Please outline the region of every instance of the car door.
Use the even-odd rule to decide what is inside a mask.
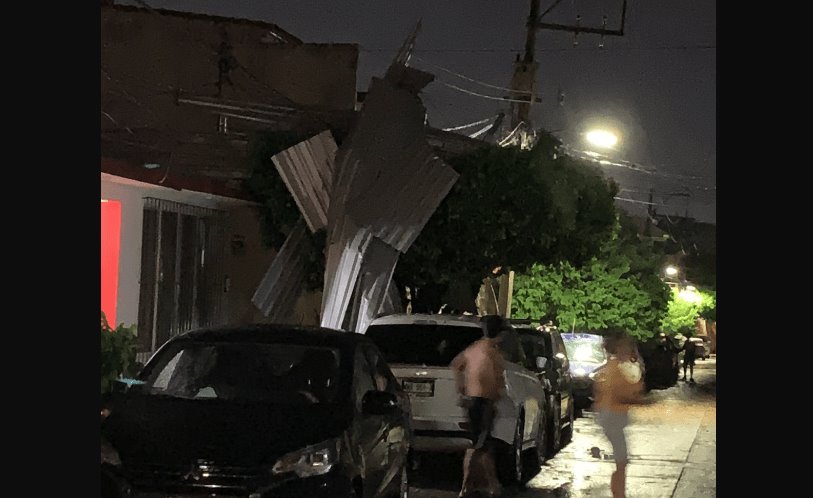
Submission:
[[[363,397],[368,391],[378,390],[374,370],[365,353],[364,346],[358,345],[354,355],[354,370],[353,391],[354,413],[353,448],[356,454],[357,460],[361,465],[361,475],[364,482],[364,498],[373,498],[381,486],[389,456],[389,449],[386,441],[388,424],[384,417],[379,415],[367,415],[363,413],[362,406]]]
[[[553,362],[555,365],[557,390],[560,394],[561,398],[561,414],[563,418],[569,416],[569,410],[573,402],[572,389],[572,378],[569,367],[569,360],[563,339],[559,333],[555,331],[550,332],[552,351],[554,356],[557,360]]]
[[[378,493],[383,492],[385,487],[392,487],[393,480],[400,483],[400,471],[407,462],[409,447],[409,400],[378,349],[372,345],[364,346],[365,357],[372,369],[376,390],[393,394],[398,398],[400,409],[389,415],[381,416],[384,431],[381,436],[386,446],[386,451],[382,451],[382,461],[378,464],[380,476]]]
[[[525,416],[523,435],[523,441],[528,441],[534,439],[539,422],[540,411],[546,409],[545,394],[542,384],[533,371],[529,371],[526,367],[526,359],[517,332],[512,327],[510,330],[503,332],[499,346],[505,361],[505,373],[508,384],[509,394],[515,406],[524,408]]]

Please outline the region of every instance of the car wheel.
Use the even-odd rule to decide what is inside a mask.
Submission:
[[[517,483],[522,481],[523,473],[522,442],[524,423],[524,413],[519,419],[516,426],[513,441],[511,445],[504,445],[498,460],[499,479],[505,484]]]
[[[571,443],[574,430],[575,410],[571,397],[571,401],[569,404],[569,423],[567,428],[563,430],[562,439],[562,446],[566,446],[570,441]]]
[[[553,457],[560,448],[562,439],[561,407],[561,404],[554,402],[551,419],[549,423],[550,430],[547,438],[548,442],[547,453],[548,457]]]

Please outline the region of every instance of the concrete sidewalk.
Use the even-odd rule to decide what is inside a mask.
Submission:
[[[651,396],[657,400],[656,404],[634,409],[631,413],[632,422],[627,431],[630,461],[627,471],[627,494],[633,498],[703,498],[716,496],[716,361],[706,361],[702,367],[695,369],[696,384],[682,383],[667,390],[651,392]],[[585,412],[584,417],[576,420],[573,442],[547,463],[536,477],[514,496],[539,498],[548,497],[574,498],[589,497],[611,497],[609,486],[610,476],[615,467],[611,453],[611,447],[590,412]]]

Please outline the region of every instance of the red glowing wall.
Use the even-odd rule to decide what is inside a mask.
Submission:
[[[105,314],[108,322],[112,327],[116,327],[117,288],[118,284],[121,222],[121,202],[112,200],[101,200],[101,309]]]

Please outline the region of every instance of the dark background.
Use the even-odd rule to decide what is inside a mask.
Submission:
[[[544,102],[533,107],[533,124],[556,132],[571,148],[586,149],[582,134],[591,126],[608,126],[621,133],[621,143],[612,158],[627,160],[646,168],[657,168],[658,174],[647,174],[607,164],[602,168],[622,185],[621,198],[646,202],[653,187],[657,212],[692,216],[700,220],[716,223],[716,0],[629,0],[624,37],[606,37],[601,50],[599,36],[580,34],[578,47],[571,32],[539,31],[536,44],[537,92]],[[437,66],[490,85],[509,87],[514,57],[523,50],[530,0],[398,0],[148,0],[150,6],[272,22],[307,42],[352,42],[361,45],[357,90],[365,91],[372,76],[383,74],[398,48],[420,18],[422,25],[412,63],[436,74],[437,81],[427,87],[424,97],[431,125],[442,128],[461,125],[496,115],[508,103],[468,94],[442,85],[448,83],[487,96],[502,97],[508,93],[460,78]],[[563,0],[544,21],[573,24],[580,13],[582,25],[600,27],[606,14],[608,30],[619,28],[622,0]],[[647,205],[619,200],[622,207],[641,213]],[[554,0],[541,0],[543,12]],[[481,127],[463,130],[472,133]],[[133,0],[116,3],[137,4]]]

